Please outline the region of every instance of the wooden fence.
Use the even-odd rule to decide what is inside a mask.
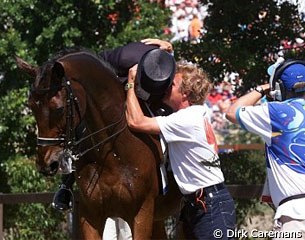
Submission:
[[[3,216],[3,210],[5,205],[14,204],[27,204],[38,203],[51,204],[53,197],[55,193],[51,192],[40,192],[36,193],[0,193],[0,240],[3,240],[4,236],[3,230],[3,225],[4,221]],[[78,229],[78,196],[79,195],[75,194],[74,208],[72,224],[72,230],[71,239],[78,239],[79,234]]]
[[[4,239],[3,228],[3,221],[4,223],[3,214],[3,210],[4,206],[8,204],[35,203],[51,203],[54,195],[54,193],[50,192],[46,192],[44,193],[28,193],[10,194],[6,194],[0,193],[0,240]],[[235,198],[244,199],[248,199],[259,198],[262,191],[263,185],[227,185],[228,188],[234,199]],[[76,199],[74,208],[72,224],[72,232],[71,239],[78,239],[78,202]]]
[[[3,240],[4,236],[3,231],[3,221],[4,223],[3,214],[3,209],[5,205],[9,204],[40,203],[51,203],[55,193],[49,192],[39,193],[19,193],[15,194],[9,193],[0,193],[0,240]],[[227,185],[228,188],[233,197],[233,198],[244,199],[248,199],[259,198],[261,194],[263,187],[262,185]],[[230,149],[234,151],[243,150],[263,150],[264,146],[261,144],[240,144],[236,145],[219,145],[219,149],[226,150]],[[72,232],[71,239],[78,239],[78,205],[77,194],[74,206],[73,218],[72,223]]]

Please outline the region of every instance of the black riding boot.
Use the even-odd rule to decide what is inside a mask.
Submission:
[[[60,211],[72,210],[73,209],[73,205],[74,199],[72,191],[72,186],[75,181],[74,175],[75,174],[72,173],[68,174],[62,175],[62,183],[59,188],[59,190],[55,193],[52,204],[52,207]]]

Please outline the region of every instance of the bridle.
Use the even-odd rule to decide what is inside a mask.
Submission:
[[[69,165],[76,161],[90,151],[97,148],[121,133],[125,130],[127,126],[126,122],[122,127],[112,134],[97,143],[86,149],[81,152],[79,150],[79,145],[88,139],[97,134],[119,125],[124,120],[125,110],[125,103],[120,116],[120,117],[117,121],[110,124],[90,134],[83,136],[84,132],[86,131],[86,127],[83,123],[83,118],[81,114],[80,107],[78,99],[74,94],[71,86],[71,82],[64,75],[61,85],[53,87],[41,89],[34,89],[33,86],[31,91],[48,92],[65,88],[67,94],[66,101],[66,107],[67,111],[66,118],[66,133],[53,138],[42,137],[38,136],[37,139],[37,146],[46,147],[59,145],[63,147],[63,151],[66,159],[69,163]],[[75,109],[80,120],[77,126],[74,126],[74,109]],[[78,138],[76,136],[76,132],[80,132],[82,136]]]

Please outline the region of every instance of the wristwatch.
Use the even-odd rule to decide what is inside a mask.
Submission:
[[[124,88],[125,90],[126,91],[127,91],[132,88],[134,87],[134,83],[126,83]]]
[[[261,94],[263,98],[264,95],[265,97],[265,93],[262,87],[261,86],[257,86],[257,88],[256,86],[254,90]]]

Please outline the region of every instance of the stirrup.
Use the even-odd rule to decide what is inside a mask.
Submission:
[[[63,184],[60,187],[60,188],[55,194],[53,198],[52,204],[51,204],[53,208],[59,211],[71,211],[73,210],[74,202],[74,197],[72,191]]]

